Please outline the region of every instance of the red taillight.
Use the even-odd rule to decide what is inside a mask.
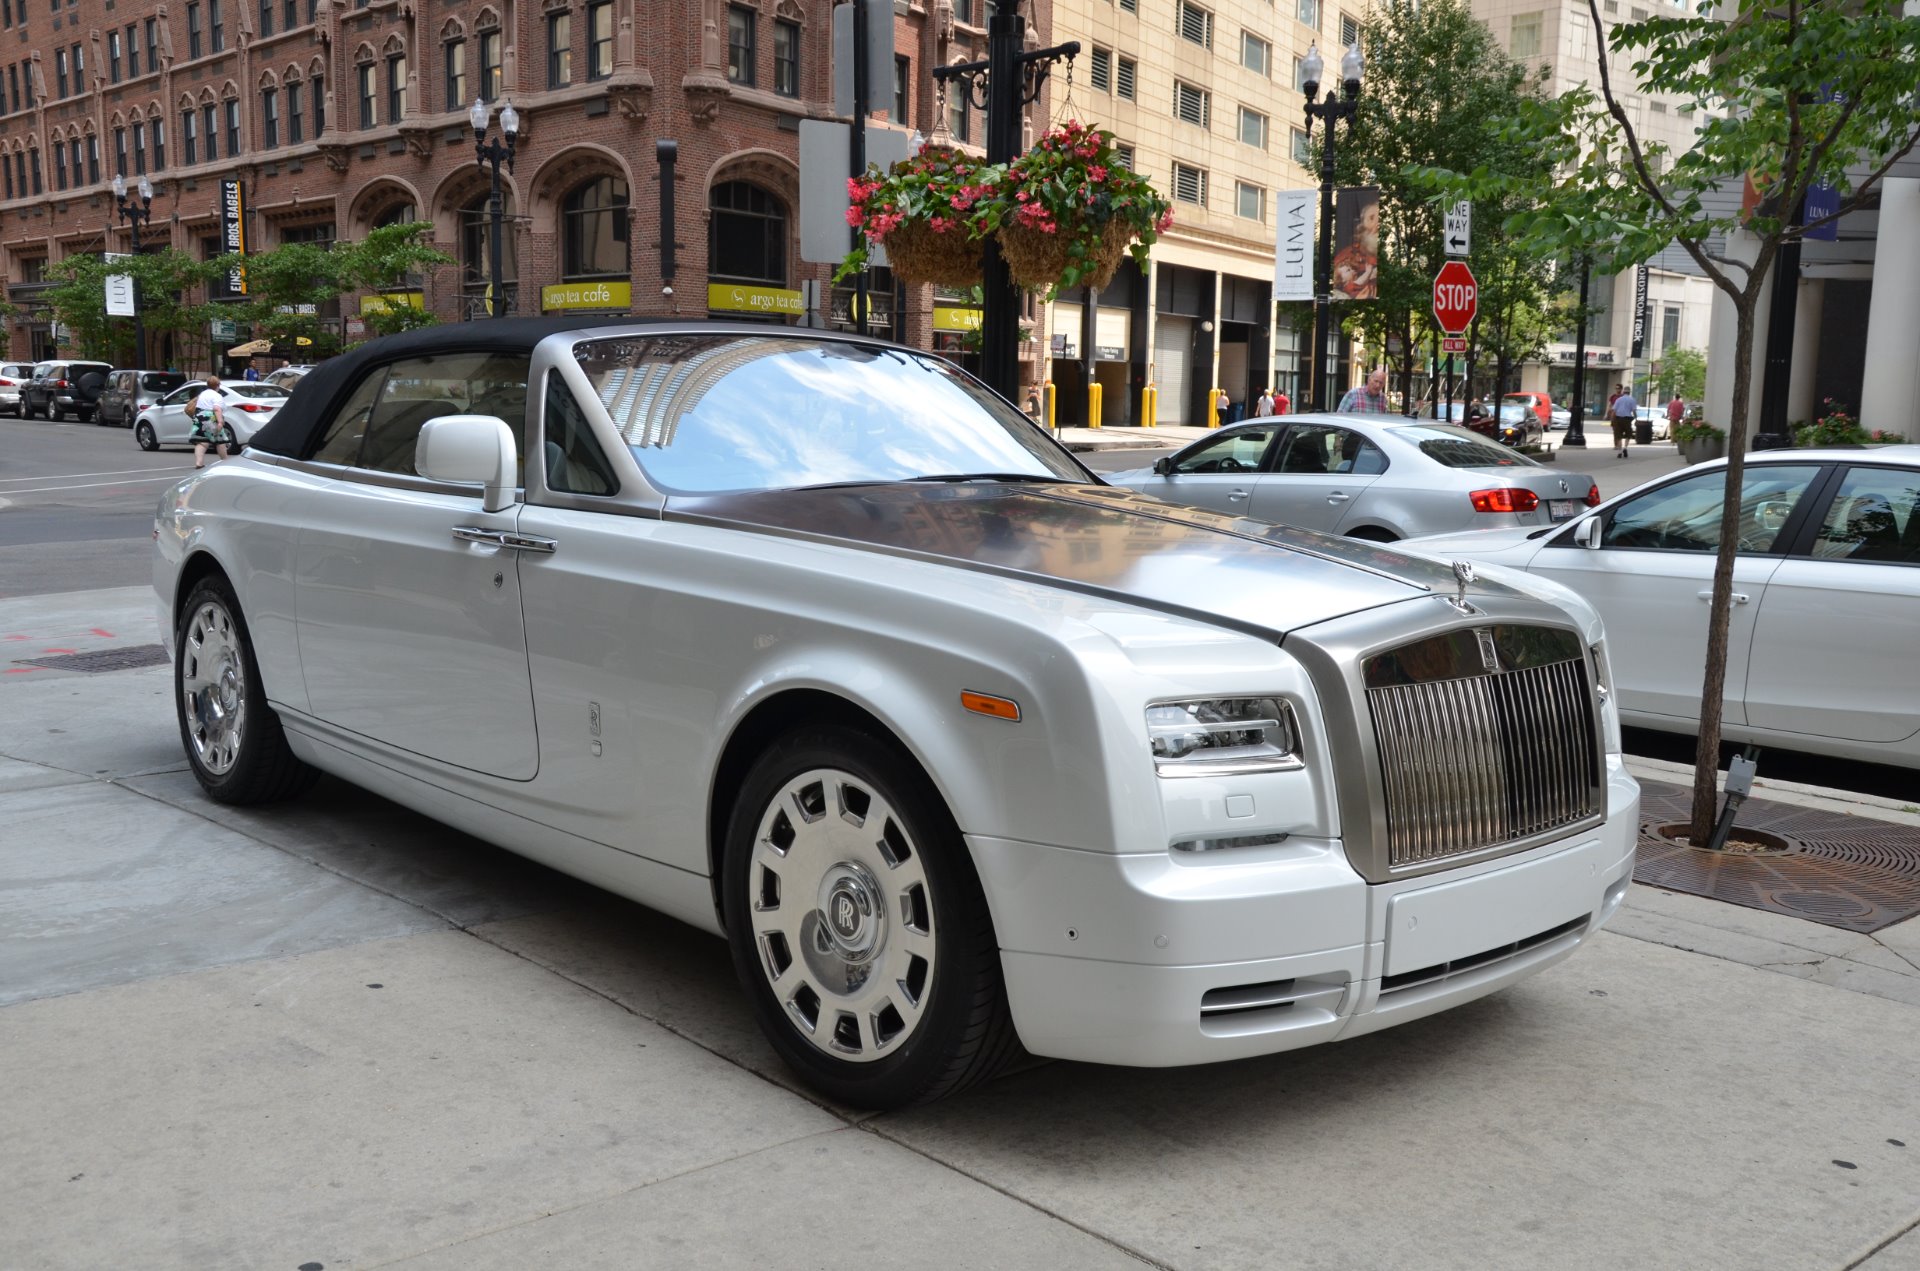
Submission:
[[[1505,513],[1530,512],[1538,509],[1539,499],[1532,491],[1522,488],[1502,487],[1471,492],[1470,499],[1476,512],[1489,513]]]
[[[1601,497],[1596,484],[1592,484],[1585,498],[1585,505],[1591,507],[1597,507],[1602,502]]]
[[[64,389],[70,387],[69,382],[63,379],[54,382],[54,387]]]
[[[265,411],[269,409],[268,407],[252,403],[239,403],[239,409],[248,413],[257,413]]]

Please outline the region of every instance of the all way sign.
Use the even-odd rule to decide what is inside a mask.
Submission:
[[[1477,314],[1477,282],[1469,267],[1463,262],[1455,260],[1444,263],[1433,282],[1432,309],[1437,323],[1447,335],[1458,336],[1466,330]]]

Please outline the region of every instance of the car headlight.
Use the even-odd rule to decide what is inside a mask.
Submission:
[[[1298,733],[1290,707],[1275,696],[1240,698],[1213,698],[1155,702],[1146,707],[1146,723],[1157,774],[1165,777],[1236,775],[1294,769],[1303,766],[1298,750]]]

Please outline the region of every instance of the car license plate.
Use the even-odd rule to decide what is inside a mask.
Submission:
[[[1549,505],[1550,516],[1553,521],[1560,521],[1568,519],[1576,515],[1579,504],[1572,500],[1550,500]]]

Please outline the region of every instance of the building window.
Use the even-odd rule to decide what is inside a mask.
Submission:
[[[891,116],[894,123],[908,123],[910,116],[911,61],[906,55],[896,55],[894,65],[894,89]]]
[[[710,203],[710,275],[717,277],[786,285],[787,218],[783,205],[766,190],[746,182],[728,182],[713,187]]]
[[[1236,214],[1240,217],[1263,222],[1265,218],[1264,188],[1242,182],[1236,182]]]
[[[727,75],[730,82],[749,87],[755,84],[755,30],[756,14],[753,10],[741,5],[729,5],[728,10],[728,62]]]
[[[237,99],[227,99],[224,104],[226,131],[226,145],[229,158],[241,154],[240,107]]]
[[[1300,22],[1317,31],[1320,26],[1321,19],[1320,0],[1297,0],[1297,17]]]
[[[318,138],[325,130],[325,81],[323,76],[317,74],[312,77],[311,86],[314,135]]]
[[[165,154],[165,133],[163,120],[156,115],[149,122],[149,131],[152,154],[152,166],[155,171],[163,171],[166,165]]]
[[[799,97],[799,56],[801,29],[796,23],[781,20],[775,22],[773,28],[774,91],[781,96]]]
[[[499,97],[503,84],[502,45],[502,34],[497,30],[478,33],[479,55],[479,95],[484,100],[490,103]]]
[[[275,12],[274,0],[259,0],[259,37],[263,38],[272,36]]]
[[[57,99],[63,99],[70,95],[68,60],[68,52],[64,49],[56,51],[55,61],[57,78]]]
[[[1238,134],[1240,141],[1244,144],[1264,150],[1267,146],[1268,128],[1268,116],[1241,105],[1239,109]]]
[[[127,175],[129,169],[127,136],[125,127],[115,127],[114,132],[115,168],[116,174],[123,177]]]
[[[365,129],[372,129],[377,123],[376,109],[377,98],[376,89],[376,73],[374,65],[370,63],[362,63],[357,68],[360,128]]]
[[[444,45],[445,83],[444,108],[450,110],[456,110],[468,104],[468,86],[465,55],[466,45],[464,40],[453,40]]]
[[[304,138],[303,98],[305,85],[296,81],[287,84],[285,89],[286,99],[286,112],[287,138],[290,144],[300,144]]]
[[[121,33],[116,29],[108,32],[107,39],[109,79],[111,83],[120,83],[122,70]]]
[[[1291,135],[1292,156],[1295,163],[1301,166],[1310,168],[1312,164],[1312,147],[1309,133],[1300,129],[1293,129]]]
[[[70,139],[69,150],[71,161],[72,180],[76,188],[83,183],[83,150],[81,141],[78,137]],[[156,162],[156,170],[160,169],[160,164]]]
[[[402,122],[406,114],[408,69],[408,59],[404,53],[390,55],[387,59],[388,95],[388,123],[398,124]]]
[[[1136,100],[1137,88],[1137,64],[1135,60],[1123,56],[1117,59],[1115,85],[1115,92],[1118,97],[1127,100]]]
[[[283,7],[283,24],[286,30],[292,30],[299,24],[298,15],[298,5],[297,0],[284,0]]]
[[[221,0],[208,0],[209,26],[211,52],[217,53],[224,50],[224,29],[221,4]]]
[[[160,69],[160,41],[157,18],[146,18],[144,24],[144,40],[149,73],[156,72]],[[130,42],[129,54],[130,64],[133,56]]]
[[[1639,23],[1647,21],[1649,16],[1649,12],[1646,8],[1638,7],[1633,7],[1630,12],[1631,21],[1634,23]]]
[[[1174,114],[1178,119],[1205,128],[1210,125],[1210,96],[1205,90],[1176,80],[1174,99]]]
[[[1172,185],[1174,198],[1179,201],[1204,206],[1207,201],[1207,183],[1208,175],[1206,171],[1175,162],[1172,169]]]
[[[1122,11],[1133,13],[1137,13],[1138,0],[1119,0],[1120,7]]]
[[[970,111],[968,93],[964,85],[955,84],[947,92],[947,123],[949,131],[955,140],[965,142],[969,140]]]
[[[90,183],[98,184],[101,179],[101,163],[99,142],[97,136],[90,135],[86,138],[87,162]]]
[[[1213,13],[1184,0],[1178,0],[1177,13],[1177,29],[1183,40],[1211,49],[1213,42]]]
[[[1094,90],[1102,92],[1111,92],[1112,82],[1112,51],[1094,45],[1091,51],[1089,66],[1089,83]]]
[[[1511,23],[1510,49],[1514,59],[1532,59],[1540,56],[1542,40],[1542,13],[1536,12],[1512,15]]]
[[[587,27],[588,80],[605,79],[612,74],[614,45],[613,5],[610,0],[597,0],[586,5]]]
[[[182,160],[184,164],[191,165],[197,162],[197,137],[196,113],[191,107],[181,112],[182,152]]]
[[[263,89],[261,94],[262,108],[263,136],[262,140],[264,148],[275,148],[279,143],[279,112],[280,102],[278,89]]]
[[[56,140],[52,146],[52,150],[54,158],[54,185],[57,190],[65,190],[67,186],[67,168],[64,147]]]
[[[566,281],[630,277],[628,191],[625,181],[611,177],[600,177],[575,188],[562,202],[563,253],[562,278]]]
[[[10,111],[19,112],[22,108],[20,88],[19,65],[15,64],[7,67],[8,87],[11,104]]]
[[[1271,44],[1250,32],[1243,32],[1241,58],[1243,66],[1263,76],[1270,74],[1271,60]]]
[[[1304,58],[1296,57],[1293,61],[1293,86],[1296,91],[1304,92],[1305,82]]]
[[[1343,12],[1339,16],[1339,41],[1342,49],[1349,48],[1359,43],[1360,39],[1360,29],[1358,21],[1347,13]]]
[[[7,161],[4,156],[0,156],[0,173],[4,173],[4,189],[5,197],[10,200],[15,197],[13,170],[12,164]]]
[[[571,85],[571,14],[565,11],[548,14],[547,19],[547,83],[549,88],[561,88]]]
[[[143,127],[139,121],[132,124],[131,133],[134,173],[139,176],[146,173],[146,151]]]
[[[218,128],[218,107],[212,104],[203,105],[201,113],[207,160],[211,161],[219,159]]]
[[[1121,167],[1131,171],[1136,168],[1136,153],[1133,145],[1116,143],[1113,148],[1115,158]]]
[[[75,95],[87,92],[85,84],[85,69],[84,46],[76,44],[71,47],[71,58],[73,70],[73,83]]]
[[[128,24],[125,29],[125,47],[129,79],[138,78],[141,74],[140,48],[137,38],[137,28],[132,24]]]
[[[1682,311],[1679,307],[1668,306],[1663,310],[1661,352],[1665,352],[1679,346]]]
[[[28,165],[31,178],[31,190],[33,195],[39,195],[44,193],[40,153],[37,147],[30,147],[28,153]]]
[[[202,37],[200,33],[200,5],[191,3],[187,8],[187,57],[199,57],[201,52],[200,44]]]
[[[279,233],[280,243],[304,243],[326,248],[330,247],[336,241],[336,230],[333,222],[325,222],[317,224],[282,228]]]

